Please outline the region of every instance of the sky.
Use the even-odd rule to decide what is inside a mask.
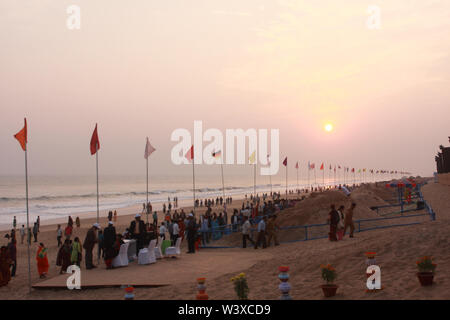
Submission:
[[[31,175],[89,175],[95,173],[95,158],[88,153],[91,134],[97,122],[101,148],[98,159],[102,174],[140,174],[145,168],[143,154],[147,135],[156,150],[150,159],[150,173],[155,174],[191,174],[190,167],[185,165],[175,166],[170,159],[171,150],[176,143],[170,140],[171,133],[177,128],[185,128],[192,132],[194,120],[202,120],[204,128],[233,129],[280,129],[280,164],[286,155],[292,167],[297,160],[303,168],[308,161],[359,168],[403,170],[422,176],[431,175],[435,170],[434,156],[440,144],[448,145],[450,110],[449,104],[450,52],[450,1],[412,0],[379,1],[349,0],[294,1],[290,0],[197,0],[191,1],[45,0],[1,0],[0,8],[0,175],[23,175],[23,153],[13,135],[23,127],[23,118],[27,116],[29,171]],[[67,7],[74,4],[81,8],[81,30],[69,30],[65,24],[68,18]],[[380,29],[367,28],[369,5],[380,7]],[[216,168],[204,165],[197,170],[201,174],[216,172]],[[242,173],[243,167],[227,166],[227,172]],[[326,132],[323,128],[326,123],[333,123],[334,131]]]

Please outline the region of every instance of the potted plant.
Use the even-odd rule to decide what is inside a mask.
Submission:
[[[237,276],[232,278],[231,280],[234,284],[234,288],[239,300],[248,300],[248,296],[249,290],[247,282],[245,275],[245,273],[241,273]]]
[[[433,263],[432,257],[428,256],[425,256],[421,258],[416,262],[419,272],[417,274],[419,280],[422,286],[428,286],[432,285],[434,276],[434,272],[436,268],[437,264]]]
[[[322,285],[321,286],[322,289],[325,297],[331,297],[335,295],[338,288],[338,286],[333,283],[334,281],[337,277],[337,273],[334,267],[332,267],[330,263],[326,265],[321,265],[321,267],[322,279],[326,281],[326,284]]]

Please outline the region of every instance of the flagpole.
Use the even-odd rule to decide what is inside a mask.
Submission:
[[[323,170],[323,188],[325,188],[324,175],[324,171],[326,170]]]
[[[308,162],[308,190],[309,188],[308,192],[309,192],[311,188],[310,181],[310,162]]]
[[[149,210],[148,206],[149,202],[148,199],[148,158],[147,156],[146,163],[146,222],[148,225],[148,220]]]
[[[97,189],[97,223],[99,223],[99,189],[98,172],[98,142],[96,142],[96,171]]]
[[[334,172],[334,185],[336,186],[337,185],[336,176],[336,167],[335,165]]]
[[[96,142],[96,169],[97,187],[97,223],[99,223],[99,188],[98,169],[98,142]],[[97,245],[98,249],[98,253],[97,257],[98,257],[97,263],[100,264],[100,247],[101,246]]]
[[[193,156],[192,158],[192,162],[193,178],[193,206],[194,204],[193,209],[194,214],[195,212],[195,200],[196,202],[195,193],[195,161]]]
[[[331,176],[331,164],[330,167],[328,177],[329,182],[330,184]]]
[[[297,176],[297,191],[299,189],[298,176],[298,167],[296,168]]]
[[[314,184],[317,185],[316,174],[316,170],[314,165]]]
[[[288,198],[288,166],[286,162],[286,201]]]
[[[272,181],[271,176],[269,173],[269,179],[270,187],[271,197],[272,195]]]
[[[29,293],[31,293],[31,271],[30,252],[30,245],[31,237],[29,225],[29,206],[28,197],[29,199],[28,192],[28,180],[27,159],[27,148],[25,148],[25,168],[26,188],[26,201],[27,221],[27,248],[28,268],[28,275],[29,289]]]
[[[254,199],[256,196],[256,162],[255,160],[254,169]]]
[[[223,162],[221,158],[221,170],[222,182],[223,198],[225,204],[225,196],[224,181],[223,166]]]

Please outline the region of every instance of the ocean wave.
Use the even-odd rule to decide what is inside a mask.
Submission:
[[[29,198],[30,201],[53,201],[62,200],[85,199],[89,199],[94,198],[98,195],[95,193],[87,193],[85,194],[61,195],[44,195],[32,197]],[[110,192],[112,193],[101,192],[99,197],[104,198],[130,197],[137,196],[146,196],[146,191],[139,192],[133,191],[131,192]],[[188,192],[192,192],[192,189],[173,189],[169,190],[157,190],[149,191],[149,195],[176,194]],[[196,188],[196,192],[204,193],[208,193],[221,192],[223,188],[219,187],[212,188],[206,187],[204,188]],[[0,197],[0,203],[3,203],[17,201],[24,201],[26,197]],[[231,191],[235,191],[242,190],[240,191],[250,190],[254,186],[227,186],[225,190]],[[261,185],[256,185],[257,189],[266,188],[270,186],[269,184],[265,184]],[[279,184],[273,184],[273,187],[279,187]]]

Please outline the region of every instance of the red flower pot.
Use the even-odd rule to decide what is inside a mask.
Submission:
[[[433,282],[434,274],[433,272],[418,272],[417,275],[421,285],[424,286],[431,286]]]
[[[331,297],[336,295],[336,292],[338,288],[338,286],[333,284],[327,284],[325,285],[321,285],[321,287],[323,291],[325,297]]]

